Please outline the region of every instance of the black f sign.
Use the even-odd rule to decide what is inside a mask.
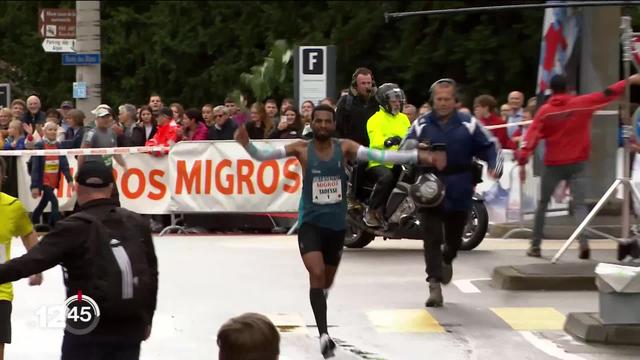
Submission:
[[[314,48],[308,48],[306,49],[302,49],[303,65],[303,74],[316,75],[322,75],[324,72],[324,49],[320,48],[312,49]]]

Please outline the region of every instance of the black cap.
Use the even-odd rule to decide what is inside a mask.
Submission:
[[[553,75],[550,81],[550,85],[549,86],[553,93],[562,93],[566,92],[567,86],[567,80],[565,76],[560,74],[555,74],[557,75]]]
[[[158,115],[164,115],[170,117],[168,118],[173,118],[173,113],[170,108],[166,107],[162,107],[158,112]]]
[[[79,185],[95,188],[102,188],[106,187],[114,182],[113,172],[112,168],[106,165],[103,161],[95,160],[91,160],[83,163],[78,171],[76,180]]]

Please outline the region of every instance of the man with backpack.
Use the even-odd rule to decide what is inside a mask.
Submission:
[[[59,264],[63,266],[67,297],[78,296],[93,299],[99,308],[100,314],[96,327],[86,335],[80,335],[70,329],[68,317],[62,347],[62,360],[139,359],[141,341],[149,337],[156,304],[158,280],[157,261],[149,225],[142,216],[119,207],[111,197],[114,179],[111,168],[99,160],[88,160],[78,171],[75,186],[80,207],[79,212],[58,222],[55,229],[49,233],[35,246],[24,255],[0,265],[0,284],[10,282],[42,272]]]

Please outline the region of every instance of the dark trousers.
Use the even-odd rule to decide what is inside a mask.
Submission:
[[[73,335],[65,332],[63,340],[61,360],[139,360],[141,340],[136,340],[122,336],[84,335]]]
[[[424,209],[420,212],[422,227],[424,234],[424,254],[426,266],[427,281],[431,280],[442,281],[442,262],[451,263],[456,256],[462,242],[463,231],[469,216],[469,212],[445,212],[441,207]]]
[[[384,207],[393,188],[394,184],[394,176],[393,171],[385,166],[377,166],[367,170],[367,175],[371,181],[375,183],[375,185],[371,194],[369,206],[372,209],[379,209]]]
[[[48,186],[43,186],[41,199],[39,203],[32,213],[32,224],[39,224],[42,214],[48,203],[51,203],[51,213],[49,217],[49,225],[53,227],[60,217],[59,208],[59,204],[57,198],[55,194],[55,189]]]
[[[542,239],[546,210],[551,197],[557,185],[563,180],[567,181],[571,191],[574,217],[578,224],[582,222],[588,214],[588,210],[585,203],[585,195],[587,184],[587,179],[584,173],[586,164],[583,162],[580,163],[554,166],[546,166],[542,174],[541,181],[541,188],[539,201],[534,220],[534,226],[531,244],[533,246],[540,246]],[[582,232],[578,237],[580,244],[584,246],[588,245],[587,237]]]

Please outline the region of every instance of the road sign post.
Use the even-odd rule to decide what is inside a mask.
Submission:
[[[40,10],[38,19],[39,23],[38,27],[40,37],[45,38],[68,39],[76,39],[76,10],[74,9],[45,8]]]
[[[59,39],[45,38],[42,44],[43,49],[47,52],[52,52],[71,53],[76,51],[75,49],[76,39]]]

